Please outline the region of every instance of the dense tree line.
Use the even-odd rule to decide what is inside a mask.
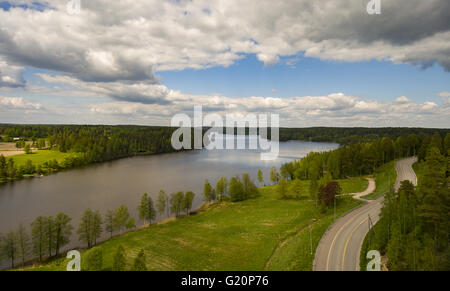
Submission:
[[[403,181],[397,193],[391,192],[386,195],[380,220],[368,235],[368,239],[365,252],[369,249],[377,249],[387,256],[387,265],[389,270],[450,270],[450,197],[448,172],[450,160],[449,155],[445,157],[437,147],[432,146],[428,149],[424,164],[425,170],[419,181],[419,185],[416,189],[409,181]]]
[[[83,165],[142,154],[166,153],[175,151],[171,145],[171,138],[174,128],[166,127],[120,126],[109,126],[47,125],[0,125],[0,133],[7,142],[9,138],[18,137],[22,139],[16,143],[18,147],[25,148],[26,153],[31,153],[31,147],[40,149],[47,148],[65,152],[79,153],[66,157],[63,161],[51,160],[35,166],[30,159],[25,165],[18,167],[14,164],[13,159],[0,156],[0,182],[20,179],[25,175],[46,174]],[[32,144],[25,144],[25,139],[32,140]]]
[[[415,128],[347,128],[325,127],[315,127],[313,128],[280,128],[280,141],[296,140],[322,142],[336,142],[342,144],[358,143],[371,141],[385,137],[395,140],[401,136],[405,137],[414,133],[417,136],[423,134],[431,136],[436,132],[443,137],[448,133],[448,129],[437,129]]]
[[[416,155],[422,160],[424,159],[428,149],[433,146],[439,149],[440,153],[447,156],[450,145],[450,132],[443,138],[436,132],[432,136],[424,134],[411,134],[407,136],[401,136],[394,140],[388,137],[384,137],[370,142],[363,142],[355,144],[345,145],[333,151],[319,153],[315,152],[310,153],[303,159],[289,163],[283,164],[280,169],[280,176],[285,179],[317,180],[329,173],[333,179],[345,178],[349,176],[358,176],[366,174],[370,174],[378,167],[386,163],[395,159]]]
[[[317,205],[323,206],[328,204],[326,189],[333,185],[329,185],[333,180],[346,178],[352,176],[359,176],[373,173],[375,169],[388,162],[396,159],[411,156],[418,156],[422,162],[425,158],[426,154],[430,148],[434,148],[442,155],[448,157],[450,146],[450,132],[444,138],[438,132],[434,132],[434,134],[430,135],[424,133],[416,134],[410,134],[406,136],[399,136],[394,140],[389,137],[384,137],[370,141],[344,145],[335,150],[324,152],[311,152],[303,159],[283,164],[280,168],[279,174],[273,167],[270,174],[271,181],[275,184],[279,183],[278,192],[281,198],[296,198],[296,190],[287,188],[286,180],[310,180],[309,192],[312,198],[316,200]],[[294,185],[293,187],[300,187],[300,185]]]

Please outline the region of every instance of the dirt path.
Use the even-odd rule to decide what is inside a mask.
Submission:
[[[0,151],[0,155],[3,155],[4,157],[8,157],[21,154],[24,154],[24,151],[22,150],[10,150],[6,151]]]
[[[331,271],[354,271],[359,270],[359,261],[362,244],[366,235],[369,230],[369,222],[374,225],[378,220],[382,206],[383,196],[375,200],[365,200],[360,197],[368,194],[375,189],[375,183],[371,184],[369,179],[369,185],[367,190],[361,193],[357,193],[354,198],[368,202],[359,208],[338,219],[327,231],[322,238],[316,250],[314,265],[312,270]],[[406,158],[396,162],[397,179],[395,185],[397,191],[401,181],[408,180],[415,184],[417,180],[411,165],[416,161],[416,158]]]

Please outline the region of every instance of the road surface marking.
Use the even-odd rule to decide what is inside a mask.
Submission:
[[[345,256],[347,247],[350,240],[355,230],[358,228],[370,218],[368,217],[362,221],[354,228],[353,229],[350,234],[346,241],[346,244],[345,244],[343,253],[342,258],[342,263],[341,267],[342,271],[344,270]],[[375,213],[379,211],[380,210],[376,210],[369,214],[373,216]]]
[[[342,230],[351,222],[354,220],[350,219],[349,221],[342,226],[336,234],[332,241],[328,254],[327,259],[327,271],[329,271],[329,261],[332,249],[333,249],[333,246],[336,239],[339,235]]]

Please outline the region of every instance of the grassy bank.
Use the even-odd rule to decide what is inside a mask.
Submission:
[[[312,270],[313,256],[310,252],[310,226],[313,240],[313,251],[316,248],[324,232],[333,220],[333,210],[321,214],[315,206],[315,202],[306,197],[299,200],[278,200],[275,186],[260,187],[261,197],[238,203],[225,202],[211,205],[209,209],[196,215],[153,226],[114,238],[99,245],[103,252],[104,270],[111,269],[114,254],[119,245],[123,245],[127,253],[127,261],[129,268],[140,249],[144,249],[146,256],[146,262],[149,270]],[[60,258],[31,270],[65,270],[66,259]],[[361,203],[346,196],[338,201],[337,213],[341,214]],[[84,251],[82,257],[84,258],[89,251]]]
[[[395,168],[396,161],[391,161],[376,169],[373,175],[376,183],[376,188],[374,192],[368,195],[362,197],[362,198],[371,200],[372,199],[376,199],[382,195],[386,192],[392,187],[394,186],[397,175]]]
[[[379,228],[380,224],[377,223],[367,234],[364,240],[361,248],[360,259],[360,270],[362,271],[366,271],[367,269],[367,265],[372,258],[367,259],[367,253],[371,250],[380,250],[380,246],[377,244],[376,239],[376,232],[380,233],[380,229]]]

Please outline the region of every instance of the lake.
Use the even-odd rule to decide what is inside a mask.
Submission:
[[[265,183],[270,184],[269,177],[271,166],[279,167],[283,163],[302,158],[312,151],[326,151],[338,148],[339,144],[291,141],[280,143],[280,151],[278,159],[271,161],[262,161],[258,150],[202,150],[126,158],[114,161],[97,164],[57,173],[46,177],[26,179],[6,184],[0,186],[0,233],[5,233],[10,230],[15,230],[21,221],[27,226],[38,216],[53,216],[60,212],[66,213],[73,219],[72,224],[74,228],[71,247],[79,246],[78,238],[75,234],[78,226],[79,219],[85,209],[100,210],[103,215],[109,209],[116,209],[122,204],[128,207],[131,215],[135,217],[138,225],[137,207],[144,192],[148,193],[155,200],[161,188],[169,194],[174,192],[191,190],[195,193],[194,208],[198,207],[202,202],[203,198],[202,192],[205,179],[209,179],[210,183],[214,186],[220,177],[225,176],[229,178],[238,174],[249,173],[256,183],[256,176],[259,168],[263,171]]]

